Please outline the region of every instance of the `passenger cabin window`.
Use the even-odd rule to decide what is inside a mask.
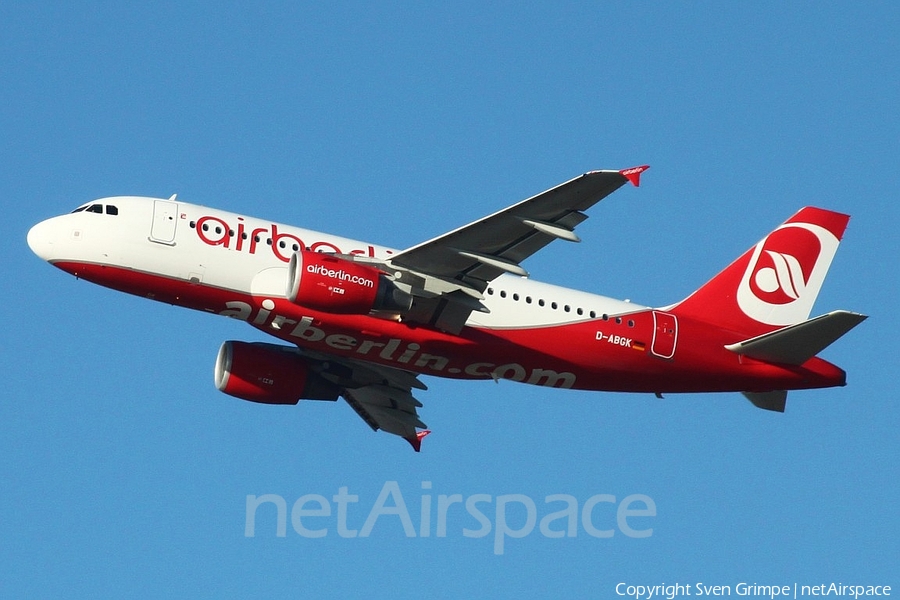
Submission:
[[[575,312],[579,316],[583,316],[589,314],[591,319],[598,318],[598,313],[593,310],[588,311],[582,307],[574,306],[566,304],[561,305],[554,301],[548,301],[542,298],[535,298],[529,295],[523,296],[516,292],[511,293],[501,289],[496,290],[492,287],[487,287],[484,292],[488,295],[494,295],[495,293],[504,299],[509,297],[514,301],[524,300],[526,304],[536,303],[540,307],[544,307],[548,306],[553,310],[557,310],[561,309],[567,313]],[[610,319],[609,314],[602,314],[601,318],[605,321]],[[616,323],[622,323],[621,317],[616,317]],[[634,321],[628,321],[630,327],[634,327]],[[284,242],[279,243],[284,247]],[[295,244],[294,249],[298,249]]]

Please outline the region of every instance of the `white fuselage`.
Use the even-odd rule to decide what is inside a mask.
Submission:
[[[342,254],[360,254],[385,260],[398,251],[391,248],[182,202],[139,197],[111,197],[89,203],[86,207],[102,206],[102,214],[85,210],[53,218],[36,225],[29,233],[28,242],[38,255],[52,263],[59,261],[91,263],[125,268],[154,275],[257,296],[285,297],[289,257],[302,245],[314,251]],[[645,309],[635,304],[511,275],[502,275],[489,286],[483,301],[490,313],[474,312],[466,324],[483,328],[507,328],[536,327],[584,321],[605,314],[621,314]],[[107,214],[108,207],[114,207],[115,215]]]

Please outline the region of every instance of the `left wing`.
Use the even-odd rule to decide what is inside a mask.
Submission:
[[[580,241],[574,231],[575,227],[587,218],[586,210],[628,182],[638,186],[640,175],[649,167],[645,165],[620,171],[606,170],[589,172],[491,215],[398,253],[388,261],[391,267],[407,270],[406,277],[412,288],[423,287],[426,294],[416,294],[412,312],[404,320],[425,324],[454,333],[459,333],[472,310],[487,310],[479,301],[488,283],[503,273],[528,276],[521,262],[554,240]]]
[[[425,430],[426,426],[420,419],[416,409],[423,406],[412,394],[412,389],[428,389],[414,373],[400,369],[305,350],[301,350],[302,354],[309,359],[323,378],[337,385],[343,398],[373,430],[381,430],[405,438],[416,451],[420,450],[421,440],[430,432]]]
[[[416,408],[423,405],[413,397],[410,390],[381,385],[369,385],[363,387],[342,389],[342,396],[364,421],[375,431],[380,429],[406,439],[413,447],[416,452],[420,452],[421,440],[430,432],[419,418]],[[425,431],[417,431],[418,427]]]

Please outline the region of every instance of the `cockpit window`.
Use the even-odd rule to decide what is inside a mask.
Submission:
[[[81,206],[72,211],[72,214],[80,212],[87,212],[99,214],[103,214],[105,209],[105,214],[114,216],[120,214],[117,206],[113,205],[93,204]]]

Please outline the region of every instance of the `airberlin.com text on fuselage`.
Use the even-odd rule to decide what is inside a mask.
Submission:
[[[372,339],[340,333],[331,333],[314,324],[314,317],[303,316],[298,320],[285,318],[281,315],[271,315],[276,305],[272,299],[265,299],[254,316],[254,306],[244,301],[230,301],[226,303],[227,308],[219,314],[251,322],[258,326],[268,324],[272,327],[287,334],[285,338],[297,341],[300,345],[318,347],[327,352],[340,352],[346,355],[389,364],[395,364],[403,368],[434,374],[445,374],[452,377],[484,379],[506,379],[549,387],[572,388],[576,381],[576,374],[535,367],[528,368],[518,363],[512,362],[500,365],[488,362],[473,362],[460,366],[453,366],[449,357],[423,352],[420,344],[395,337]]]

